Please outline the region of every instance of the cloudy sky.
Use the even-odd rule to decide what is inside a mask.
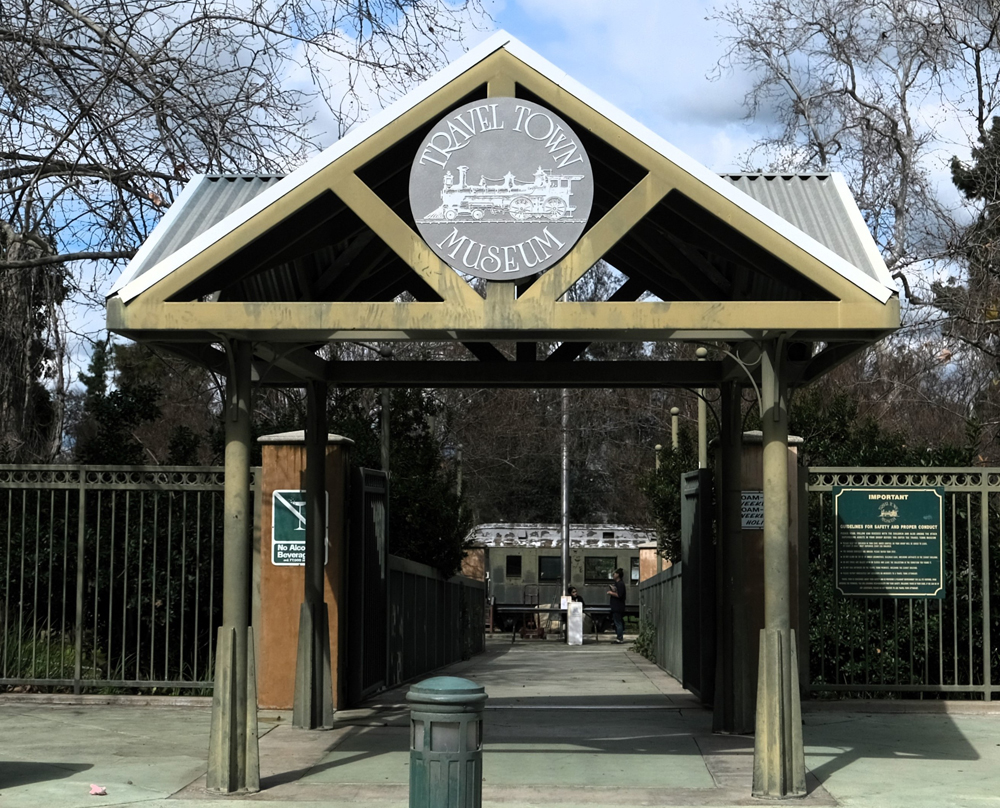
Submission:
[[[717,24],[705,19],[720,2],[705,0],[614,0],[495,0],[487,5],[498,29],[503,28],[571,76],[708,167],[720,172],[739,168],[739,155],[747,150],[754,140],[755,125],[745,120],[741,102],[749,84],[743,75],[729,74],[715,81],[708,79],[724,50]],[[469,38],[469,46],[477,44],[493,32],[487,30]]]
[[[729,30],[709,18],[714,10],[739,0],[483,0],[494,21],[494,28],[468,37],[467,44],[473,47],[499,29],[504,29],[568,74],[712,170],[720,173],[742,169],[742,158],[765,132],[764,120],[747,121],[742,103],[751,83],[746,73],[728,71],[713,80],[726,47],[721,38]],[[941,119],[941,108],[933,104],[924,111],[941,140],[929,150],[926,165],[943,201],[958,205],[958,197],[950,180],[949,162],[952,155],[967,155],[971,136],[962,129],[962,121]]]

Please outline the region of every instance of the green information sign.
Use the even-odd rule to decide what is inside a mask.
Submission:
[[[302,490],[275,490],[272,496],[272,564],[282,566],[305,566],[306,506],[306,492]],[[328,531],[325,531],[325,564],[329,559],[329,546]],[[329,519],[329,496],[327,492],[325,509],[327,526]]]
[[[835,564],[836,586],[841,595],[858,597],[897,597],[944,598],[943,522],[944,488],[857,488],[835,487],[833,491],[835,522]]]

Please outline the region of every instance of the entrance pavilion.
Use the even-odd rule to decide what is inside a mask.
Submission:
[[[754,794],[783,797],[805,792],[794,637],[789,614],[787,399],[789,389],[809,382],[899,326],[898,294],[844,182],[837,175],[717,177],[512,38],[500,32],[287,177],[200,177],[193,180],[131,263],[107,300],[109,330],[184,357],[227,376],[224,614],[218,649],[208,786],[225,793],[259,788],[253,648],[246,599],[250,534],[249,478],[251,390],[255,385],[305,387],[308,392],[308,545],[297,670],[296,724],[316,728],[329,719],[331,694],[321,686],[326,618],[322,581],[324,406],[328,386],[696,387],[721,389],[722,431],[720,558],[725,582],[728,547],[739,539],[740,390],[751,385],[759,393],[764,435],[765,622],[756,724]],[[411,210],[410,173],[436,124],[472,103],[506,99],[551,111],[572,129],[592,168],[592,204],[569,251],[543,273],[501,282],[488,275],[478,286],[447,263]],[[358,340],[452,343],[448,358],[429,362],[328,359],[324,345]],[[711,348],[710,360],[586,361],[591,342],[688,342]],[[565,294],[602,258],[622,274],[624,281],[605,301],[574,302]],[[564,202],[545,200],[552,222],[568,214]],[[723,675],[716,685],[718,703],[725,704],[732,686]],[[535,214],[510,202],[509,217],[519,221]],[[478,216],[467,201],[461,215]],[[505,216],[498,203],[487,215]]]

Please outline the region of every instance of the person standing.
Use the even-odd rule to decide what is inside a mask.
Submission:
[[[617,637],[615,642],[619,644],[624,643],[624,618],[626,607],[626,589],[623,580],[624,573],[622,568],[617,568],[613,574],[613,581],[608,590],[609,603]]]

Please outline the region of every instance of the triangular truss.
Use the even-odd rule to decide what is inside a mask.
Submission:
[[[262,380],[279,385],[313,378],[385,385],[390,370],[377,363],[336,363],[320,358],[316,348],[332,341],[419,340],[465,343],[470,358],[489,367],[430,370],[392,364],[392,383],[481,384],[573,384],[594,377],[594,371],[569,368],[592,341],[755,341],[776,335],[827,348],[800,376],[807,379],[899,325],[898,301],[881,261],[864,271],[693,162],[564,76],[516,41],[502,34],[294,174],[275,183],[210,227],[152,262],[149,250],[139,255],[108,300],[108,328],[224,369],[224,356],[214,345],[229,339],[252,340],[257,357],[268,366]],[[569,122],[584,142],[594,168],[595,206],[583,235],[565,258],[540,276],[519,283],[475,283],[442,262],[417,233],[409,208],[407,174],[419,141],[439,118],[470,100],[509,95],[541,103]],[[602,369],[600,384],[705,383],[706,370],[692,362]],[[601,300],[573,301],[566,293],[601,259],[620,272],[621,285]],[[175,216],[160,226],[165,233],[185,218],[183,199]],[[504,340],[522,346],[511,354],[495,347]],[[542,363],[533,344],[550,345]]]

